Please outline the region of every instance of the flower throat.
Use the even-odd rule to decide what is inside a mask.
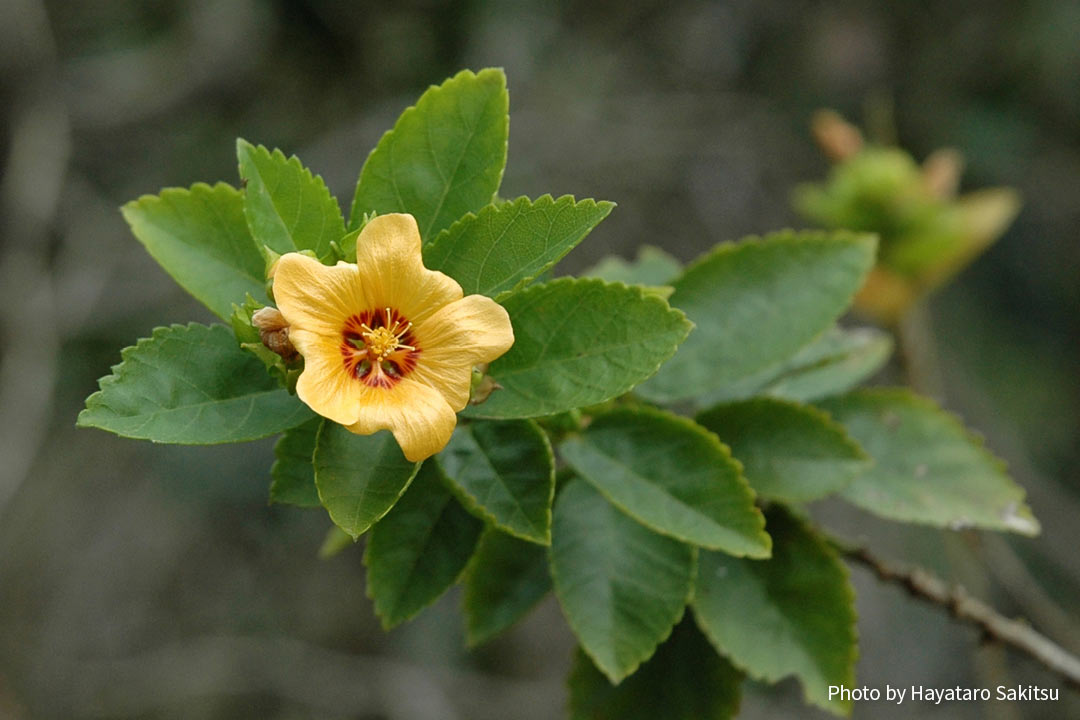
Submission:
[[[420,352],[412,331],[413,324],[395,310],[388,307],[381,310],[370,310],[349,317],[343,330],[342,353],[345,366],[352,376],[372,387],[391,387],[403,378],[415,367],[416,359]]]

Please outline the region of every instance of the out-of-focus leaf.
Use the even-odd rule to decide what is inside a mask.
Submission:
[[[1003,463],[984,448],[980,439],[970,434],[955,417],[941,410],[931,401],[903,389],[878,389],[857,391],[819,403],[841,424],[875,461],[843,491],[843,497],[869,512],[897,520],[953,528],[977,527],[1036,535],[1040,526],[1024,501],[1024,491],[1007,474]]]
[[[596,277],[609,282],[622,282],[629,285],[658,286],[666,286],[673,282],[682,271],[682,265],[677,259],[659,248],[645,245],[639,249],[637,258],[632,262],[616,256],[608,256],[591,268],[581,273],[582,277]]]

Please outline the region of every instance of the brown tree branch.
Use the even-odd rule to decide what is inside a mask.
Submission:
[[[1080,659],[1037,631],[1024,621],[1007,618],[985,603],[967,594],[963,587],[950,584],[921,568],[895,564],[877,557],[865,548],[832,541],[840,554],[848,560],[872,570],[881,581],[900,585],[914,598],[947,609],[956,620],[978,627],[987,639],[1012,648],[1030,657],[1061,677],[1075,690],[1080,691]]]

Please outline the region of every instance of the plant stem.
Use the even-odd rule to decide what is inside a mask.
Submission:
[[[866,567],[873,571],[881,581],[900,585],[913,597],[948,610],[956,620],[979,628],[987,640],[998,642],[1027,655],[1061,677],[1074,689],[1080,691],[1080,659],[1035,630],[1027,622],[1007,618],[985,603],[967,594],[963,587],[950,584],[921,568],[896,564],[879,558],[865,548],[833,540],[832,545],[849,561]]]

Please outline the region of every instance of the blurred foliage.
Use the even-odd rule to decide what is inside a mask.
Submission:
[[[723,2],[441,1],[335,3],[325,0],[7,1],[0,24],[0,507],[0,717],[275,718],[549,718],[561,712],[572,641],[549,603],[512,635],[465,657],[458,611],[446,601],[386,637],[380,634],[364,592],[359,547],[316,561],[327,526],[322,516],[266,506],[268,444],[216,449],[156,448],[73,430],[75,414],[118,348],[159,323],[211,318],[166,277],[130,236],[116,208],[129,199],[161,187],[235,176],[231,139],[246,136],[303,156],[339,197],[348,197],[361,161],[405,103],[461,66],[504,65],[514,105],[506,196],[558,190],[618,200],[619,208],[566,268],[580,270],[612,251],[627,257],[644,241],[687,260],[721,240],[797,222],[788,207],[791,188],[828,172],[804,129],[813,109],[831,106],[923,158],[943,144],[958,148],[969,164],[961,189],[1007,184],[1021,191],[1025,208],[1005,236],[931,300],[942,399],[985,433],[1028,491],[1044,535],[1005,546],[1025,562],[994,561],[991,577],[967,587],[1076,648],[1080,568],[1076,468],[1080,463],[1080,283],[1080,189],[1080,48],[1074,40],[1080,10],[1072,0],[879,3],[868,0]],[[1030,664],[983,649],[971,663],[969,634],[857,573],[862,653],[857,677],[868,682],[911,677],[928,685],[1044,679]],[[942,552],[941,533],[896,527],[870,533],[875,545],[962,579],[968,556]],[[746,689],[745,717],[804,716],[794,682],[782,698]],[[1041,707],[956,705],[950,717],[1040,717]],[[859,516],[827,506],[819,514],[853,536],[871,527]],[[906,708],[855,708],[855,717],[910,717]],[[1052,710],[1064,717],[1080,713],[1071,695]],[[863,107],[893,106],[893,125]]]
[[[956,198],[964,160],[954,149],[935,150],[920,167],[910,155],[899,148],[864,144],[860,131],[829,111],[816,112],[812,129],[824,153],[836,163],[826,183],[802,185],[796,189],[795,206],[807,219],[829,228],[875,232],[880,238],[878,265],[857,299],[857,307],[888,325],[896,325],[916,301],[952,278],[1005,232],[1020,210],[1020,197],[1010,188],[984,189]]]

